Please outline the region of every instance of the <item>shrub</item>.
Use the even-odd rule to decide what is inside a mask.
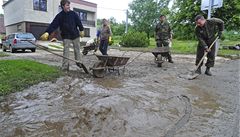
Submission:
[[[223,38],[227,40],[238,41],[240,40],[240,32],[234,31],[225,31],[223,34]]]
[[[120,45],[122,45],[124,47],[148,47],[150,43],[148,37],[147,39],[147,34],[143,32],[130,32],[128,33],[123,35],[121,40]]]

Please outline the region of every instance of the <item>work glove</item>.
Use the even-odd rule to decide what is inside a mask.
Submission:
[[[110,36],[108,40],[110,46],[113,44],[112,37]]]
[[[204,46],[204,51],[206,52],[210,52],[210,49],[209,51],[208,46]]]
[[[83,38],[84,36],[84,31],[80,31],[80,37]]]
[[[110,36],[108,40],[109,43],[113,42],[112,41],[112,37]]]
[[[45,32],[45,33],[41,35],[40,39],[44,41],[47,41],[49,37],[49,33],[47,32]]]

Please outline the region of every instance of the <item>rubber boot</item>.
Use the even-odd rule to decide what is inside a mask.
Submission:
[[[80,68],[82,68],[82,64],[78,62],[76,62],[76,65]]]
[[[199,68],[195,71],[195,73],[199,74],[203,73],[201,71],[201,67],[197,67]]]
[[[210,70],[210,67],[207,67],[205,73],[206,75],[211,76],[212,76],[212,74]]]
[[[169,53],[168,60],[169,63],[174,63],[170,54]]]

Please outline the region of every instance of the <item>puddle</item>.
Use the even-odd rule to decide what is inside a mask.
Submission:
[[[97,78],[93,80],[93,84],[96,84],[105,88],[123,88],[124,86],[124,84],[123,79],[117,77],[113,78],[115,77],[108,77],[106,78]]]
[[[216,96],[211,95],[211,94],[203,89],[202,89],[197,86],[193,85],[194,86],[188,86],[187,88],[189,89],[188,92],[189,93],[195,96],[196,98],[193,103],[193,105],[198,107],[202,109],[205,109],[212,110],[212,114],[213,114],[218,110],[219,110],[221,106],[219,105],[221,104],[217,103],[218,97]]]
[[[234,108],[228,107],[236,105],[231,99],[237,92],[231,88],[231,92],[225,93],[225,88],[222,89],[217,86],[222,85],[228,87],[236,81],[222,78],[221,80],[217,75],[210,78],[200,77],[199,84],[204,84],[204,82],[216,82],[215,86],[211,87],[209,91],[201,87],[192,81],[186,81],[178,78],[178,72],[184,72],[193,65],[193,58],[189,58],[186,63],[185,59],[176,58],[176,63],[172,64],[164,64],[163,68],[157,68],[152,59],[153,57],[151,53],[145,53],[143,56],[136,60],[127,67],[124,75],[118,76],[110,74],[102,79],[97,79],[85,74],[72,63],[71,68],[75,68],[69,72],[67,76],[60,78],[55,83],[49,82],[44,82],[27,89],[22,92],[14,93],[4,97],[0,97],[0,132],[2,137],[17,136],[57,136],[104,137],[143,137],[176,136],[180,137],[191,136],[198,136],[231,137],[232,129],[238,129],[233,119],[235,112]],[[60,65],[60,59],[50,55],[46,56],[40,56],[33,59],[50,64]],[[230,71],[238,66],[233,67],[235,62],[228,64],[219,68],[222,71],[227,68],[231,74],[237,71]],[[97,59],[93,56],[86,56],[84,62],[89,62],[88,67]],[[190,100],[179,97],[184,93]],[[139,53],[131,52],[131,56],[135,56]],[[221,98],[216,95],[221,92]],[[191,86],[183,86],[187,84]],[[229,109],[228,113],[225,109]],[[226,74],[220,73],[224,76]]]

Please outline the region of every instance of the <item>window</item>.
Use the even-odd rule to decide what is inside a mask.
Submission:
[[[25,39],[34,39],[34,36],[30,33],[20,33],[16,35],[16,38]]]
[[[79,9],[74,8],[73,10],[77,13],[80,18],[81,21],[87,21],[87,12]]]
[[[36,10],[43,11],[47,11],[47,0],[33,0],[33,9]]]
[[[79,14],[80,20],[85,20],[86,22],[87,18],[87,13],[82,11],[80,11]]]
[[[8,36],[8,39],[12,39],[16,36],[13,34],[12,34]]]
[[[85,36],[83,37],[90,37],[90,28],[84,28],[84,34]]]

